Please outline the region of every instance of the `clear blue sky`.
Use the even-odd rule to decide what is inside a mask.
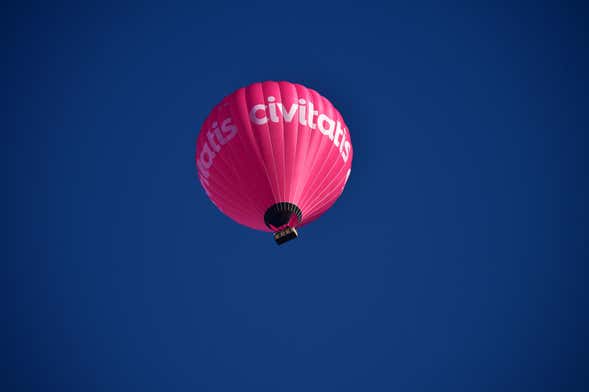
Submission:
[[[240,2],[197,2],[30,3],[2,11],[4,112],[2,167],[5,184],[3,287],[4,306],[2,359],[4,391],[339,391],[589,391],[587,263],[587,112],[588,108],[587,13],[580,2],[531,2],[527,5],[420,2],[387,3],[385,8],[362,1],[353,6],[340,2]],[[270,235],[238,226],[214,208],[198,183],[194,161],[195,141],[202,121],[220,99],[240,86],[267,79],[300,82],[327,96],[343,114],[352,135],[355,153],[352,174],[342,198],[321,219],[301,230],[299,239],[277,248]]]

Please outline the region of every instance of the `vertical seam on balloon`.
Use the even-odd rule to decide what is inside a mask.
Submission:
[[[309,174],[303,171],[304,180],[299,177],[296,188],[295,193],[295,198],[299,199],[302,198],[300,194],[304,189],[305,185],[309,178]],[[311,145],[313,138],[313,133],[309,132],[307,129],[303,129],[303,132],[308,132],[308,138],[306,149],[303,151],[305,152],[304,163],[305,167],[308,160],[308,156],[306,153]],[[295,89],[298,85],[303,91],[305,97],[308,98],[309,91],[306,87],[301,85],[295,84]],[[301,126],[300,121],[297,120],[298,133],[301,134]],[[303,222],[305,214],[304,207],[301,203],[299,206],[303,213]],[[299,96],[297,91],[297,104]],[[307,172],[311,172],[308,169]]]
[[[280,196],[282,201],[288,201],[284,199],[287,197],[286,193],[287,189],[286,188],[287,181],[286,162],[286,138],[284,120],[281,113],[281,121],[279,121],[280,127],[281,127],[282,141],[282,192]],[[276,103],[281,102],[283,105],[281,86],[279,82],[274,82],[278,88],[278,97],[276,97]]]
[[[300,129],[299,124],[295,133],[296,137],[294,152],[293,163],[291,167],[290,180],[289,192],[288,197],[288,201],[296,204],[294,198],[296,194],[296,189],[298,185],[299,181],[293,184],[294,179],[296,174],[297,164],[296,166],[296,161],[298,154],[299,140],[299,136]],[[298,93],[296,87],[297,86],[293,86],[295,99],[293,105],[294,103],[298,104]],[[298,179],[298,175],[296,178]]]
[[[326,135],[320,135],[323,137],[319,137],[319,146],[315,150],[314,156],[311,160],[311,165],[309,168],[308,173],[303,186],[301,197],[301,204],[300,208],[303,209],[303,208],[307,209],[306,204],[309,198],[304,196],[311,182],[313,182],[314,177],[313,177],[315,165],[320,154],[326,141],[325,139],[330,140]],[[320,99],[327,100],[322,97],[316,92],[315,92]],[[313,96],[313,92],[309,91],[309,95]],[[318,128],[316,132],[320,132]],[[325,101],[321,103],[324,105]],[[312,133],[313,130],[309,128]],[[311,136],[310,141],[313,139]]]
[[[272,173],[274,178],[269,178],[269,180],[274,180],[277,189],[276,190],[277,195],[274,196],[274,202],[280,202],[280,188],[278,182],[278,176],[277,169],[275,159],[276,156],[272,141],[272,133],[269,122],[272,120],[270,119],[264,126],[267,130],[268,138],[270,149],[271,162],[269,162],[273,169]],[[264,99],[266,99],[266,95],[264,87],[264,82],[261,86],[262,90],[262,95]],[[268,83],[273,83],[271,82],[265,82]]]
[[[305,193],[306,195],[303,200],[302,204],[311,203],[313,199],[319,190],[318,186],[314,185],[321,185],[325,180],[326,176],[319,177],[326,163],[330,161],[334,147],[333,142],[328,151],[327,154],[320,164],[319,168],[315,176],[311,179],[307,185],[309,188],[309,192]],[[329,111],[327,114],[330,118],[334,118],[333,114],[334,110],[333,106],[329,105],[327,107]],[[326,105],[323,97],[318,98],[323,101],[321,105]],[[337,164],[337,160],[333,160],[332,167]],[[340,120],[336,116],[336,123]],[[324,144],[323,144],[318,148],[321,149]],[[328,138],[325,134],[323,138]],[[314,161],[313,170],[315,167],[315,163]],[[307,188],[303,189],[307,191]]]
[[[268,174],[268,170],[263,156],[261,153],[257,144],[258,140],[256,133],[258,133],[253,131],[253,126],[248,122],[248,128],[255,142],[256,143],[252,143],[255,148],[257,152],[257,155],[264,169],[266,175],[266,179],[270,187],[272,195],[274,200],[276,200],[276,195],[273,188],[270,176]],[[247,108],[249,107],[248,102],[249,89],[252,88],[252,84],[245,89],[244,100],[245,107]],[[259,88],[262,88],[261,83]],[[263,216],[260,218],[263,219]],[[262,91],[263,93],[263,88]]]
[[[329,179],[333,169],[339,167],[337,174],[347,167],[346,162],[345,162],[339,166],[339,157],[336,156],[331,165],[323,176],[314,178],[310,185],[312,190],[304,201],[310,203],[310,208],[317,203],[316,202],[315,198],[325,195],[323,191],[337,178],[337,175],[332,177],[324,187],[325,181]],[[326,162],[329,162],[333,156],[334,152],[340,155],[336,146],[332,144],[325,159],[322,163],[317,174],[321,174],[325,166]],[[345,124],[340,114],[332,107],[329,114],[331,118],[335,118],[337,123],[338,121],[343,127]]]

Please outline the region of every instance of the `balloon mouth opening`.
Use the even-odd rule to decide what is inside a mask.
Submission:
[[[298,206],[292,203],[286,202],[281,202],[271,205],[266,211],[264,215],[264,221],[267,227],[275,233],[274,237],[277,243],[281,244],[299,236],[295,228],[297,226],[302,222],[302,212]]]

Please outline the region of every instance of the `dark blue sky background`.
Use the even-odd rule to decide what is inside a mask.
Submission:
[[[214,1],[175,3],[26,3],[2,11],[4,113],[2,159],[6,187],[3,235],[7,256],[3,261],[4,300],[2,362],[4,391],[589,391],[587,260],[587,112],[588,108],[587,13],[580,2],[482,3],[405,2],[401,4],[283,2],[227,4]],[[320,91],[339,108],[351,130],[355,152],[352,174],[342,198],[321,219],[301,230],[299,239],[277,248],[270,235],[233,224],[208,201],[195,176],[194,149],[199,127],[211,108],[225,95],[252,82],[271,79],[298,82]]]

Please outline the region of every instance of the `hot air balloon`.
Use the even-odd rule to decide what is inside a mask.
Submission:
[[[237,90],[223,99],[211,112],[204,122],[196,143],[196,163],[199,179],[207,195],[219,210],[235,221],[250,228],[273,233],[276,243],[281,244],[298,236],[297,228],[315,220],[331,207],[341,194],[350,174],[353,152],[349,131],[341,115],[329,101],[314,90],[301,85],[283,81],[268,81],[253,84]]]

